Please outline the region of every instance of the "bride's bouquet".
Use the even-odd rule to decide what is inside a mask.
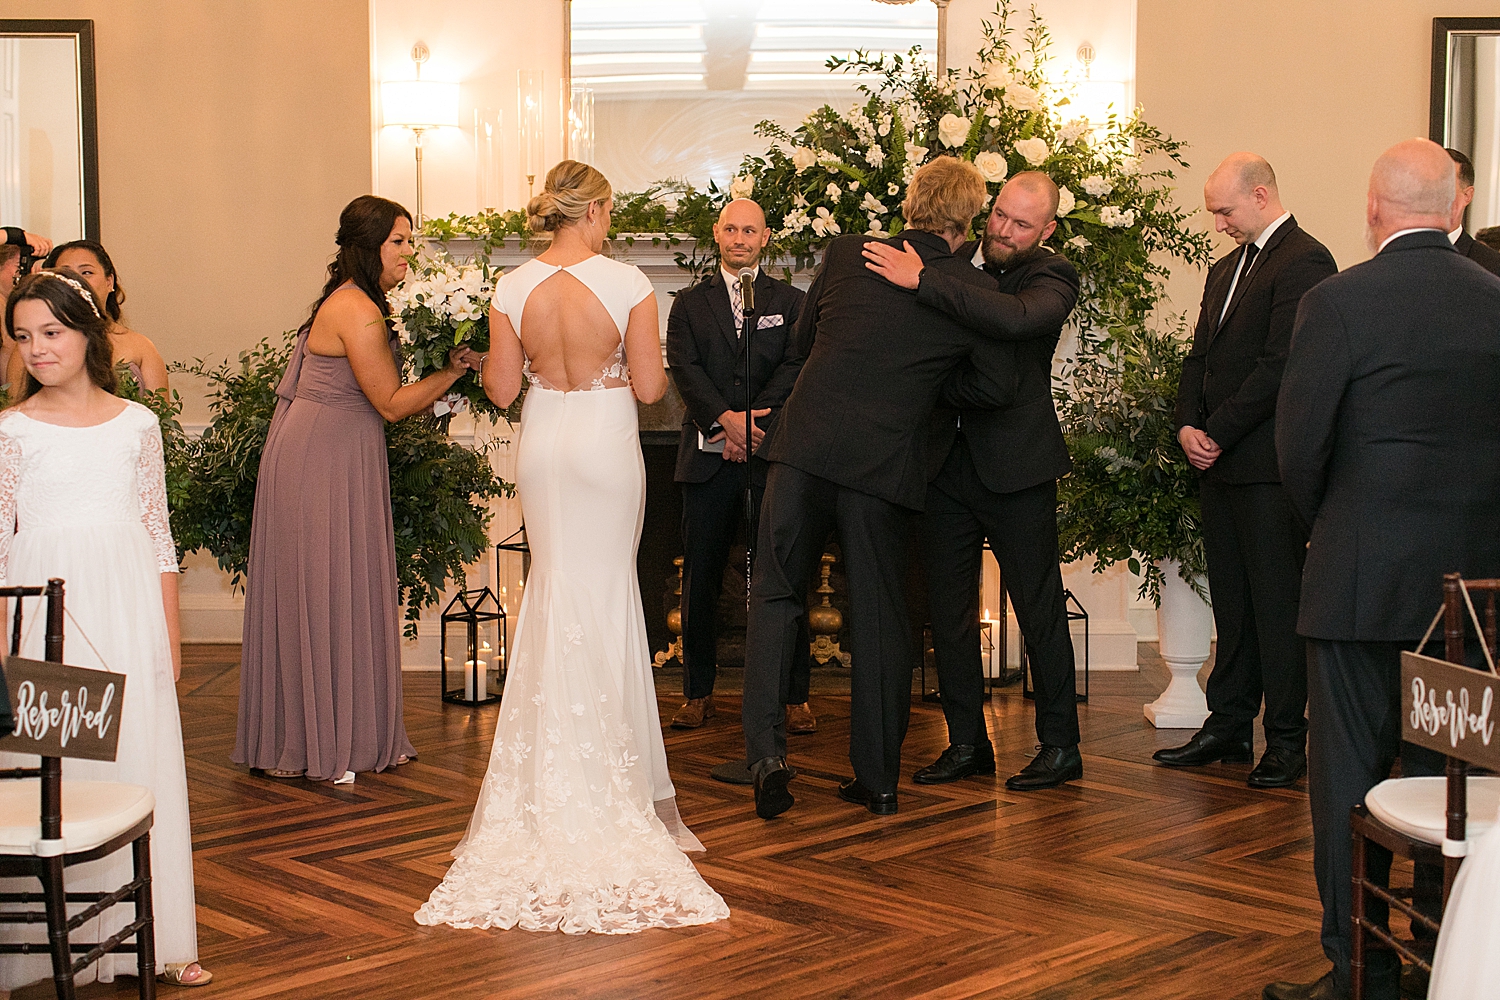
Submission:
[[[444,249],[421,244],[403,281],[388,294],[402,345],[403,356],[413,379],[419,379],[445,368],[450,350],[464,345],[481,354],[489,352],[488,316],[494,283],[499,273],[482,254],[467,262],[457,261]],[[477,373],[466,373],[456,382],[448,394],[434,404],[433,415],[444,419],[467,408],[493,418],[502,415],[484,393]]]

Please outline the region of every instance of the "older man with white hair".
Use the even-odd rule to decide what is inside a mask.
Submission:
[[[1314,870],[1324,911],[1321,943],[1334,968],[1313,984],[1272,983],[1263,990],[1267,1000],[1330,1000],[1351,995],[1351,845],[1348,815],[1403,754],[1403,773],[1431,773],[1432,760],[1416,760],[1399,742],[1400,652],[1417,646],[1437,605],[1444,572],[1484,578],[1500,575],[1500,364],[1500,281],[1455,251],[1447,235],[1455,192],[1454,168],[1443,148],[1423,138],[1396,144],[1375,162],[1367,201],[1367,240],[1375,257],[1317,285],[1302,297],[1280,391],[1275,438],[1284,488],[1310,531],[1297,626],[1308,645],[1309,793],[1314,833]],[[1399,963],[1390,951],[1367,951],[1366,998],[1392,1000],[1399,994]],[[1384,879],[1391,854],[1371,844],[1367,865],[1372,878]],[[1371,900],[1365,915],[1383,924],[1385,907]]]

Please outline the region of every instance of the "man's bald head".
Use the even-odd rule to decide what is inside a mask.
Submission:
[[[1427,139],[1415,138],[1398,143],[1380,156],[1372,169],[1367,200],[1367,239],[1373,252],[1393,234],[1404,229],[1423,228],[1447,230],[1456,193],[1456,178],[1453,163],[1444,148]]]
[[[769,238],[764,211],[756,201],[741,198],[733,200],[723,207],[713,228],[714,239],[718,245],[721,265],[732,271],[756,267]]]
[[[987,263],[1000,268],[1010,267],[1029,257],[1055,231],[1059,192],[1056,183],[1046,174],[1036,171],[1027,171],[1016,174],[1006,181],[995,198],[983,237],[982,252]]]
[[[1248,152],[1236,152],[1225,158],[1211,174],[1205,184],[1204,193],[1205,206],[1215,220],[1215,230],[1229,235],[1240,245],[1255,241],[1269,224],[1284,214],[1274,171],[1268,161],[1256,154]]]

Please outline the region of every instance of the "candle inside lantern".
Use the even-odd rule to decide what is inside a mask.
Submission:
[[[987,677],[998,677],[1003,675],[1004,665],[999,660],[1001,645],[999,641],[1000,630],[1005,625],[998,620],[990,618],[986,607],[981,620],[981,629],[985,636],[981,643]]]
[[[476,675],[480,686],[484,683],[483,679],[487,664],[485,659],[465,661],[463,674],[464,680],[464,700],[473,701],[478,700],[476,693]],[[483,689],[479,688],[479,694],[483,695]]]

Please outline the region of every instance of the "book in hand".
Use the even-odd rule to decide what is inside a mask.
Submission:
[[[716,422],[711,426],[708,436],[702,430],[698,430],[698,450],[708,453],[722,454],[725,449],[725,439],[721,437],[716,441],[708,441],[707,438],[720,434],[724,428]]]

